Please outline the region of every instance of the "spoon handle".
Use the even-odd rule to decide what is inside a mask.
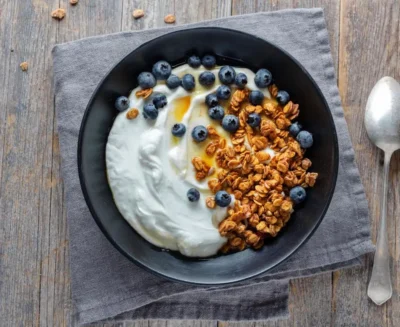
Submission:
[[[392,294],[392,287],[390,274],[387,229],[387,199],[388,185],[390,161],[393,152],[385,152],[384,163],[384,181],[381,206],[381,212],[380,223],[376,246],[376,250],[374,258],[374,263],[371,278],[368,287],[368,295],[377,305],[381,305],[391,298]]]

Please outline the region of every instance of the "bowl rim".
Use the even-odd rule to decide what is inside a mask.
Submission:
[[[161,35],[143,43],[131,51],[113,66],[104,76],[98,84],[93,92],[85,110],[80,127],[78,139],[77,156],[78,172],[80,184],[85,201],[93,218],[100,229],[112,245],[121,253],[132,262],[141,268],[151,273],[175,282],[199,286],[208,286],[229,285],[240,282],[246,281],[261,275],[283,263],[307,242],[318,228],[326,214],[331,202],[333,196],[337,181],[339,165],[339,147],[336,127],[333,115],[322,91],[309,72],[305,69],[301,63],[285,50],[273,43],[255,35],[237,30],[220,27],[195,27],[191,28],[186,28]],[[110,74],[126,60],[132,53],[149,44],[157,41],[167,35],[185,33],[192,30],[212,31],[216,29],[233,33],[237,33],[266,43],[280,51],[284,54],[298,66],[311,82],[316,91],[324,103],[324,109],[329,117],[330,122],[333,127],[334,148],[333,150],[334,162],[333,181],[329,190],[327,201],[316,224],[302,240],[290,251],[283,257],[274,264],[269,267],[260,269],[256,272],[245,277],[233,278],[226,282],[205,283],[188,280],[179,279],[156,270],[149,267],[144,264],[125,251],[111,235],[104,226],[96,213],[92,202],[89,196],[82,167],[82,152],[83,140],[89,113],[95,98],[99,90]]]

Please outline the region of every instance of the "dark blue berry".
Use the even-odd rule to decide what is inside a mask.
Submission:
[[[256,91],[251,91],[249,95],[249,100],[252,105],[260,105],[262,102],[264,98],[264,94],[260,91],[258,90],[254,90]]]
[[[152,88],[156,85],[156,80],[154,76],[149,72],[143,72],[139,74],[138,78],[138,82],[139,86],[143,89]]]
[[[300,186],[297,186],[293,188],[289,191],[290,197],[295,204],[298,204],[302,202],[306,199],[306,192],[304,188]]]
[[[171,131],[173,135],[177,137],[181,137],[185,134],[186,130],[186,128],[184,124],[180,123],[177,123],[172,126],[172,130]]]
[[[162,108],[167,105],[167,99],[165,95],[160,93],[154,96],[152,101],[156,108],[158,109]]]
[[[121,96],[117,98],[115,102],[115,108],[119,111],[121,112],[124,111],[129,108],[130,104],[130,102],[128,98],[124,96]]]
[[[161,80],[166,80],[170,75],[172,70],[170,64],[167,62],[162,60],[155,63],[152,69],[152,72],[156,79]]]
[[[143,115],[145,119],[149,119],[147,118],[154,120],[158,117],[158,110],[153,103],[148,103],[144,106],[143,111]]]
[[[228,192],[221,190],[223,191],[218,191],[215,196],[215,202],[218,206],[223,207],[228,207],[232,200],[230,195]]]
[[[218,99],[223,100],[228,100],[231,95],[231,90],[229,86],[225,85],[220,85],[217,89],[216,94]]]
[[[272,75],[269,70],[265,69],[259,69],[256,74],[254,80],[256,85],[260,88],[264,88],[270,85],[272,81]]]
[[[238,73],[235,78],[235,84],[239,89],[243,89],[247,85],[248,81],[246,74],[242,73]]]
[[[232,133],[237,131],[236,130],[239,128],[239,120],[237,116],[231,115],[225,115],[223,118],[222,123],[222,127],[227,131]]]
[[[195,80],[192,74],[187,74],[183,76],[182,81],[182,86],[185,90],[189,91],[194,89],[195,87]]]
[[[215,80],[215,76],[212,72],[208,71],[204,71],[206,72],[202,72],[199,76],[199,83],[204,86],[209,86],[213,84],[214,84]]]
[[[213,107],[208,110],[208,115],[209,113],[210,118],[217,120],[222,120],[224,116],[224,110],[222,106],[218,105],[214,107]]]
[[[289,128],[289,131],[292,136],[295,137],[298,135],[302,128],[302,125],[297,122],[295,122],[291,124]]]
[[[193,129],[191,134],[193,139],[197,142],[201,142],[205,140],[206,139],[208,135],[208,131],[206,127],[201,125],[198,125]]]
[[[212,93],[207,95],[205,101],[208,107],[214,107],[218,105],[218,99],[216,94]]]
[[[190,188],[187,193],[187,197],[190,202],[194,202],[198,201],[200,197],[200,193],[197,189],[193,188]]]
[[[297,136],[296,138],[298,142],[299,142],[301,147],[305,149],[310,148],[313,144],[313,138],[312,134],[307,131],[300,131]]]
[[[236,74],[234,68],[230,66],[222,66],[220,70],[218,75],[221,82],[221,83],[226,84],[231,84],[234,82]]]
[[[193,68],[197,68],[201,65],[201,61],[199,57],[195,55],[194,55],[188,58],[188,65]]]
[[[179,77],[175,75],[171,74],[166,81],[166,83],[167,87],[171,89],[175,89],[181,85],[181,81]]]
[[[202,64],[204,67],[209,69],[214,67],[216,64],[216,58],[214,56],[210,55],[205,55],[202,59]]]
[[[276,99],[280,105],[285,105],[289,102],[290,98],[289,93],[283,90],[279,90],[281,91],[278,91]]]
[[[247,122],[251,127],[255,128],[259,126],[261,121],[261,118],[259,114],[255,113],[250,113],[248,117]]]

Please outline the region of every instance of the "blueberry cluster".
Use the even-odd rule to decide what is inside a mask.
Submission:
[[[313,137],[311,133],[302,129],[302,125],[298,122],[294,122],[294,123],[290,125],[289,130],[290,134],[298,141],[301,147],[305,149],[310,148],[313,144]],[[298,204],[302,202],[306,199],[306,190],[300,186],[296,186],[290,190],[289,195],[295,204]],[[287,92],[283,91],[284,92],[287,94]]]
[[[239,120],[237,116],[225,113],[224,109],[220,102],[230,99],[232,91],[230,85],[234,85],[239,89],[244,89],[249,81],[245,73],[237,73],[232,66],[226,65],[221,67],[218,73],[218,78],[221,84],[214,93],[208,94],[205,99],[208,110],[209,117],[214,120],[219,121],[224,129],[231,133],[235,133],[239,127]],[[170,89],[175,89],[180,86],[187,91],[192,91],[196,86],[196,80],[192,74],[186,74],[181,78],[171,73],[172,69],[168,61],[160,60],[153,65],[151,72],[141,72],[138,77],[138,84],[143,89],[153,88],[157,84],[157,80],[165,80],[166,86]],[[200,73],[197,81],[203,86],[208,87],[213,85],[216,80],[215,74],[209,70],[216,66],[216,58],[212,55],[206,55],[201,58],[193,54],[187,61],[188,65],[193,68],[198,68],[202,65],[206,70]],[[158,118],[159,110],[167,105],[167,97],[163,94],[155,93],[143,107],[143,118],[154,120]],[[307,149],[313,145],[313,135],[302,128],[301,123],[295,122],[289,128],[290,134],[296,138],[302,148]],[[263,67],[257,71],[254,78],[255,85],[262,90],[272,84],[272,73]],[[195,142],[204,142],[208,136],[208,129],[201,124],[192,128],[191,135]],[[304,201],[306,197],[306,190],[299,185],[290,190],[289,194],[294,203],[298,204]],[[218,191],[215,196],[215,201],[218,206],[223,207],[229,206],[231,202],[231,195],[225,191]],[[264,93],[260,90],[252,90],[249,94],[249,100],[252,105],[261,105],[264,99]],[[130,108],[129,98],[120,95],[115,102],[115,108],[121,112]],[[250,113],[247,119],[247,124],[253,128],[258,128],[261,123],[261,116],[256,113]],[[182,137],[186,132],[186,126],[181,123],[177,123],[172,126],[171,133],[176,137]],[[285,105],[291,100],[287,91],[278,90],[276,98],[281,107]],[[194,188],[190,188],[187,193],[187,197],[190,202],[197,202],[200,197],[200,192]]]

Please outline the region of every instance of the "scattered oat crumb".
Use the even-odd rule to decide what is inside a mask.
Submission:
[[[70,0],[70,4],[72,5],[76,5],[77,4],[79,0]]]
[[[171,24],[175,23],[176,19],[174,15],[170,14],[166,16],[165,15],[164,22],[170,24]]]
[[[138,19],[144,16],[144,11],[141,9],[136,9],[132,12],[134,13],[132,14],[135,19]]]
[[[139,110],[135,108],[131,108],[127,113],[126,115],[127,119],[131,120],[137,118],[137,117],[139,114]]]
[[[65,17],[66,11],[63,9],[59,8],[54,10],[53,10],[51,14],[52,17],[56,19],[61,20]]]
[[[20,65],[21,70],[23,71],[27,71],[28,69],[28,62],[22,62]]]

